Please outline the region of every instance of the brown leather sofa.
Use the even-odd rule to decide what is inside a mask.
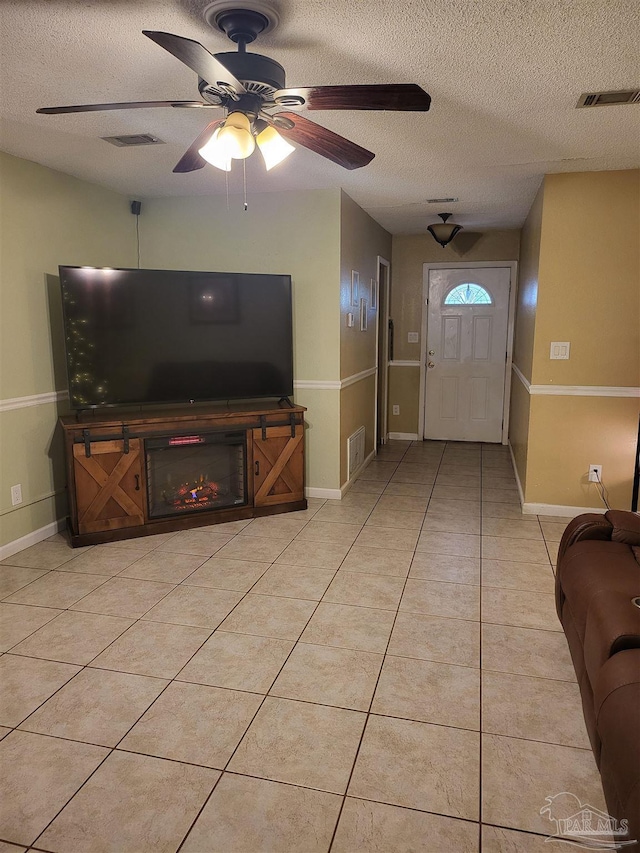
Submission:
[[[585,720],[595,758],[600,771],[609,813],[618,820],[627,819],[629,824],[628,838],[640,842],[640,516],[633,513],[613,510],[604,515],[586,514],[577,517],[566,528],[559,547],[556,580],[556,601],[558,614],[566,635],[581,692]],[[640,851],[640,843],[621,848],[628,851]]]

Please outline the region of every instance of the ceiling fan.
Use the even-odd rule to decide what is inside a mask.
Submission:
[[[274,25],[266,9],[234,9],[228,1],[210,4],[220,9],[207,19],[237,44],[237,51],[212,54],[198,42],[169,33],[144,30],[143,34],[162,47],[198,74],[201,101],[154,101],[79,105],[39,108],[36,113],[51,114],[157,107],[205,109],[223,108],[227,117],[211,121],[197,137],[175,167],[173,172],[189,172],[203,168],[208,162],[228,172],[233,159],[244,159],[252,153],[257,142],[268,169],[280,162],[294,149],[287,141],[303,146],[349,170],[367,165],[376,155],[353,142],[304,117],[293,110],[367,110],[428,111],[431,97],[418,84],[336,85],[285,89],[285,69],[270,57],[246,53],[246,46]]]

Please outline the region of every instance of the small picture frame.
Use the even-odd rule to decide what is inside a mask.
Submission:
[[[367,299],[361,297],[360,302],[360,331],[366,331],[368,327]]]
[[[352,269],[351,274],[351,305],[357,307],[359,303],[358,302],[359,280],[359,272]]]
[[[372,278],[370,279],[371,291],[371,302],[370,302],[372,311],[377,309],[377,294],[378,288],[376,279]]]

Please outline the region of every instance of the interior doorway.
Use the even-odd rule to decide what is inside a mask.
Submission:
[[[375,445],[376,449],[387,441],[388,429],[387,419],[388,415],[389,330],[390,271],[390,262],[380,256],[377,257],[376,296],[377,301],[376,322],[376,364],[377,368],[376,397],[375,403],[376,409],[375,422],[376,426]]]
[[[515,279],[515,262],[468,264],[425,264],[423,314],[423,356],[421,364],[421,416],[420,433],[427,439],[461,441],[506,442],[514,303],[512,283]]]

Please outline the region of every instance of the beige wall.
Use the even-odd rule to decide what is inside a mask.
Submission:
[[[532,381],[537,384],[558,384],[611,386],[640,385],[640,170],[547,175],[544,184],[544,204],[539,276],[542,283],[538,303]],[[568,361],[549,360],[549,344],[555,340],[571,341],[571,357]]]
[[[519,270],[514,335],[513,356],[513,364],[520,370],[527,380],[531,381],[537,305],[544,183],[540,187],[525,222],[521,233]],[[511,378],[509,437],[521,486],[524,494],[526,483],[530,409],[530,397],[522,383],[514,373]]]
[[[513,362],[530,382],[531,381],[538,291],[539,268],[544,185],[541,185],[526,220],[521,233],[519,274],[513,356]]]
[[[520,381],[514,378],[510,436],[527,503],[599,508],[603,506],[595,486],[586,482],[589,464],[601,464],[610,504],[616,508],[630,508],[639,405],[636,397],[597,396],[599,388],[640,386],[640,171],[638,170],[547,175],[523,230],[522,283],[516,326],[516,363],[534,386],[592,386],[595,396],[528,394]],[[571,342],[570,360],[561,361],[549,359],[550,343],[555,340]],[[537,300],[532,296],[537,265]]]
[[[394,322],[394,360],[419,361],[421,343],[408,343],[407,332],[421,332],[422,318],[423,269],[424,263],[469,263],[487,261],[507,261],[518,260],[520,234],[519,230],[488,231],[483,234],[462,231],[449,245],[443,249],[426,230],[422,235],[393,235],[392,249],[390,315]],[[398,366],[390,368],[388,421],[389,431],[417,434],[420,374],[419,368]],[[393,405],[400,405],[400,416],[392,415]]]
[[[0,400],[28,397],[66,389],[58,276],[58,265],[132,266],[135,258],[135,222],[126,197],[38,165],[0,152]],[[60,440],[56,430],[57,417],[63,406],[54,402],[0,412],[0,546],[21,537],[64,516],[63,496],[65,481]],[[15,508],[11,506],[10,486],[21,483],[24,503]]]
[[[388,260],[391,256],[391,236],[346,194],[341,192],[340,247],[340,375],[343,379],[376,367],[376,332],[377,310],[371,307],[371,283],[376,281],[378,256]],[[340,480],[343,485],[348,480],[347,455],[347,437],[361,426],[365,425],[365,457],[374,449],[376,375],[342,389],[340,396]],[[359,272],[359,290],[358,299],[365,298],[367,302],[367,330],[361,331],[359,306],[351,305],[351,270]],[[353,327],[347,327],[347,315],[350,311],[354,314],[355,320]]]

